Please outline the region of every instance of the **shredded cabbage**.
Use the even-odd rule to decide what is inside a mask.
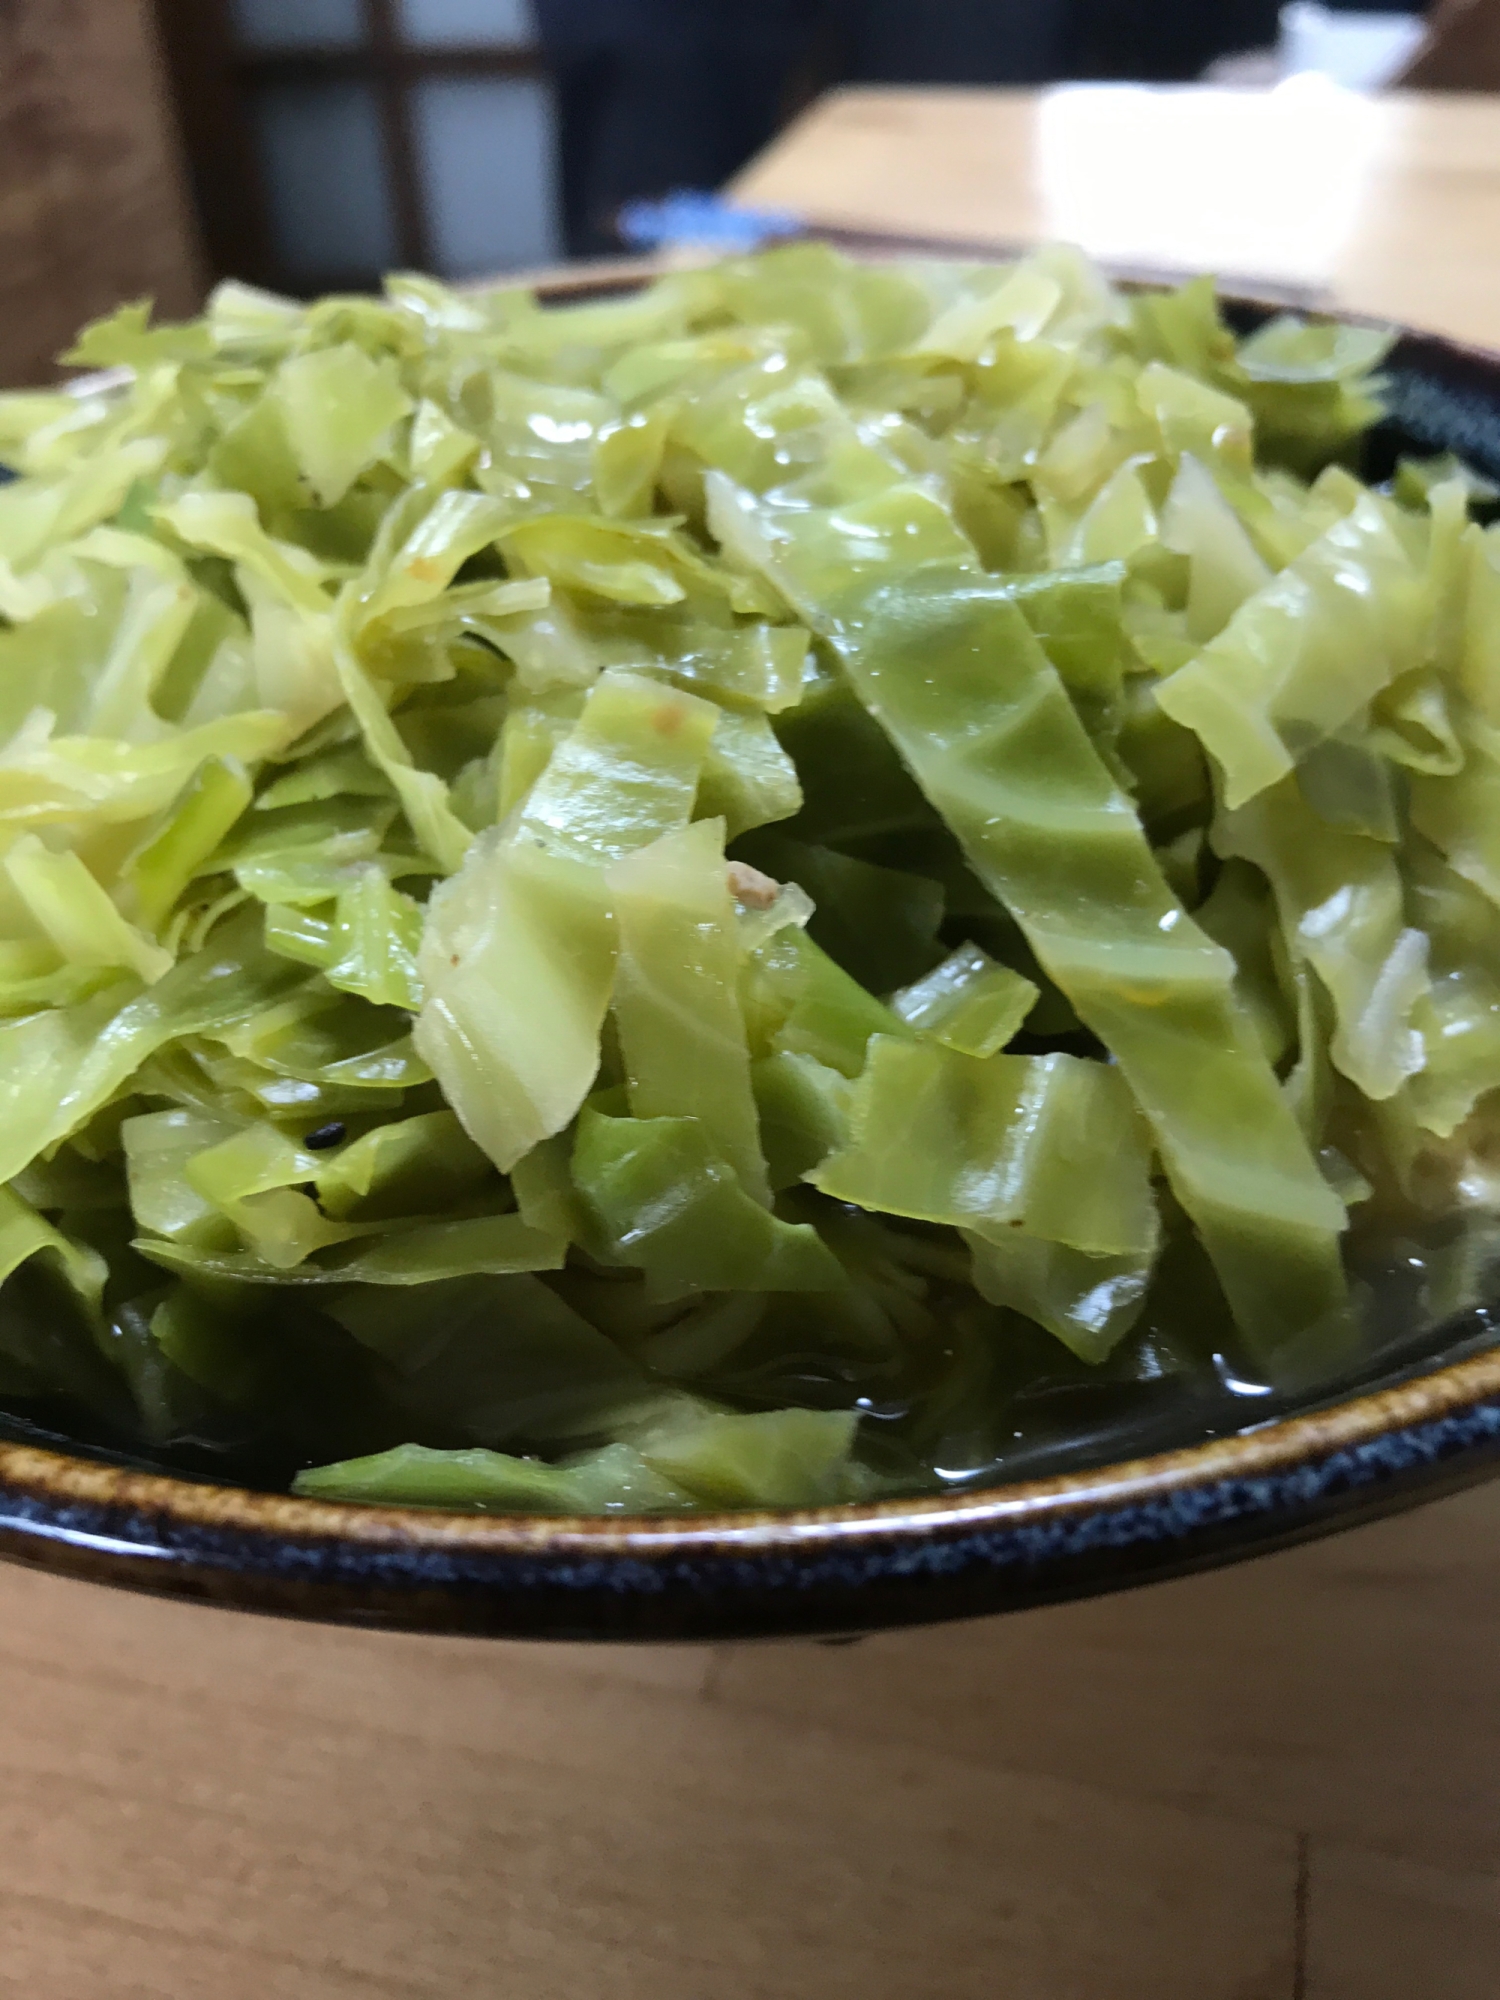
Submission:
[[[1455,1310],[1486,1281],[1500,1181],[1500,529],[1481,525],[1495,489],[1454,459],[1407,460],[1378,488],[1357,477],[1359,438],[1379,414],[1384,335],[1281,316],[1236,339],[1207,282],[1124,297],[1076,252],[1052,247],[1010,265],[859,265],[805,244],[668,278],[628,298],[546,311],[522,290],[457,293],[424,278],[306,306],[226,284],[194,325],[158,326],[135,305],[85,331],[70,361],[111,374],[0,402],[0,908],[0,1397],[106,1444],[192,1454],[329,1499],[547,1514],[814,1505],[975,1480],[1077,1451],[1175,1385],[1189,1433],[1226,1382],[1277,1391],[1351,1365],[1368,1278],[1393,1242],[1407,1274],[1439,1243],[1417,1313]]]

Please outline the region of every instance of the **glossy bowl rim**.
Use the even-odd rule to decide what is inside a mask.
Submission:
[[[284,1495],[169,1473],[144,1472],[29,1444],[0,1443],[0,1522],[8,1496],[94,1508],[133,1520],[150,1517],[238,1535],[341,1544],[351,1549],[459,1553],[475,1557],[678,1555],[700,1551],[801,1552],[889,1538],[893,1532],[939,1535],[1131,1508],[1230,1480],[1271,1478],[1500,1399],[1499,1348],[1314,1411],[1164,1452],[1078,1471],[965,1491],[798,1509],[717,1511],[686,1514],[595,1516],[492,1514]]]

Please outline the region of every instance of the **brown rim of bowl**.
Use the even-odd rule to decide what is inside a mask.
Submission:
[[[1134,1507],[1227,1480],[1272,1477],[1500,1398],[1499,1350],[1316,1412],[1146,1458],[1105,1465],[1093,1470],[964,1492],[811,1509],[648,1516],[491,1515],[359,1502],[320,1501],[125,1469],[28,1445],[0,1445],[0,1493],[169,1519],[181,1525],[312,1542],[335,1541],[352,1548],[462,1553],[479,1557],[688,1554],[695,1549],[791,1553],[915,1531],[930,1537]]]

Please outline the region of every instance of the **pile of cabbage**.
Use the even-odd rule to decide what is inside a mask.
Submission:
[[[1471,518],[1484,488],[1456,462],[1409,462],[1379,491],[1347,470],[1379,409],[1380,334],[1280,317],[1236,340],[1207,283],[1126,298],[1074,251],[1048,248],[1012,266],[858,266],[806,244],[557,310],[516,289],[461,295],[418,277],[306,307],[230,284],[186,327],[130,306],[84,334],[71,389],[0,397],[0,783],[0,1396],[16,1411],[76,1410],[100,1437],[224,1450],[322,1496],[555,1513],[833,1503],[1003,1474],[1015,1400],[1033,1387],[1217,1369],[1270,1385],[1341,1364],[1362,1338],[1358,1242],[1438,1232],[1448,1307],[1484,1284],[1500,1190],[1500,534]]]

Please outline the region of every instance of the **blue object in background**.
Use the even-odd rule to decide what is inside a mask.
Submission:
[[[800,220],[788,212],[734,208],[712,192],[679,189],[661,199],[629,202],[620,212],[616,226],[622,242],[630,248],[649,251],[681,244],[703,245],[728,253],[752,251],[767,243],[803,233]]]

